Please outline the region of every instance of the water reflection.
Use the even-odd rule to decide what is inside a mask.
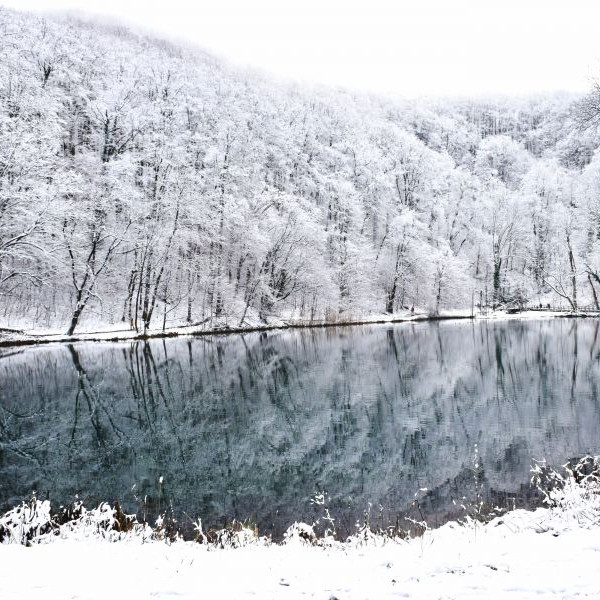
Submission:
[[[171,505],[181,520],[200,515],[207,525],[233,518],[253,518],[261,530],[277,533],[296,518],[314,518],[316,509],[309,501],[316,491],[326,490],[341,529],[350,529],[371,502],[373,520],[394,521],[398,513],[409,510],[416,491],[426,486],[430,491],[419,505],[431,522],[457,511],[456,505],[473,495],[476,479],[487,497],[497,501],[524,493],[532,457],[559,464],[569,458],[600,450],[600,344],[597,320],[554,320],[531,322],[459,322],[308,330],[119,344],[61,345],[6,352],[0,359],[0,510],[16,504],[33,490],[60,503],[78,494],[90,502],[118,499],[130,510],[139,508],[150,515]],[[473,473],[474,444],[478,445],[482,468]]]

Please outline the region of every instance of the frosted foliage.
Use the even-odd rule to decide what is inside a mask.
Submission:
[[[118,504],[113,507],[103,502],[96,508],[89,510],[78,500],[68,507],[60,507],[59,513],[52,513],[49,500],[41,501],[34,496],[28,501],[0,516],[0,544],[43,544],[58,540],[99,540],[111,542],[123,541],[144,543],[154,541],[171,543],[183,540],[177,536],[165,536],[165,514],[158,518],[153,529],[146,523],[139,523],[134,515],[125,515]],[[536,463],[532,469],[532,481],[541,493],[548,508],[538,509],[525,518],[526,511],[515,510],[499,518],[467,518],[447,524],[445,529],[455,529],[458,525],[474,532],[486,521],[494,528],[506,523],[513,533],[524,527],[540,533],[553,532],[555,536],[572,530],[585,529],[597,530],[600,523],[600,456],[587,456],[569,465],[563,465],[562,469],[555,470]],[[338,541],[327,530],[321,537],[317,534],[313,525],[296,521],[286,529],[281,544],[285,546],[317,546],[333,549],[380,547],[392,542],[397,543],[415,536],[406,531],[398,530],[392,535],[380,530],[373,531],[369,523],[356,523],[355,531],[344,540]],[[235,549],[251,546],[269,546],[273,542],[268,538],[258,536],[256,530],[235,521],[225,528],[204,533],[199,519],[195,527],[195,541],[212,549]],[[429,538],[431,530],[425,526],[420,535]],[[327,520],[334,521],[326,510]]]
[[[414,306],[428,311],[470,307],[473,301],[491,305],[556,304],[575,309],[596,303],[598,217],[597,136],[592,129],[577,135],[572,97],[561,95],[509,100],[400,101],[322,89],[302,89],[234,69],[202,52],[137,35],[123,29],[56,17],[45,19],[0,9],[0,318],[7,327],[59,328],[72,333],[79,327],[117,324],[140,331],[190,323],[206,325],[248,325],[284,319],[350,319],[373,313],[395,313]]]

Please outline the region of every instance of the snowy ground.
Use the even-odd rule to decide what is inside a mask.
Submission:
[[[0,599],[10,600],[75,598],[79,599],[198,598],[357,598],[600,598],[600,526],[579,526],[542,509],[532,513],[516,511],[485,526],[462,527],[452,523],[409,542],[388,542],[385,546],[349,544],[328,548],[306,546],[298,542],[283,546],[248,546],[238,549],[212,550],[192,542],[179,542],[168,546],[163,541],[140,544],[138,540],[113,543],[92,538],[86,541],[61,540],[28,548],[20,545],[0,545]]]
[[[262,322],[248,322],[242,327],[225,322],[175,327],[168,327],[164,330],[160,329],[153,329],[146,332],[145,336],[121,325],[94,325],[83,326],[72,336],[68,336],[63,332],[51,329],[17,330],[0,329],[0,346],[58,342],[95,341],[117,341],[151,337],[166,337],[204,335],[215,333],[241,333],[251,331],[281,329],[304,327],[335,326],[435,320],[436,319],[466,319],[470,318],[490,320],[523,319],[538,319],[580,316],[585,317],[600,316],[597,312],[575,313],[565,311],[535,310],[509,314],[505,311],[491,311],[484,314],[477,312],[472,316],[470,310],[445,310],[435,317],[422,310],[398,312],[392,315],[384,314],[344,319],[337,322],[312,322],[291,318],[273,319],[267,326]]]
[[[0,599],[9,600],[85,599],[89,600],[159,598],[165,599],[220,598],[321,598],[325,599],[402,598],[600,598],[600,458],[594,458],[593,472],[578,484],[573,477],[554,479],[562,486],[547,494],[552,506],[534,511],[515,510],[484,524],[472,521],[462,525],[454,522],[410,540],[392,540],[363,531],[343,543],[324,538],[315,546],[297,534],[311,529],[295,527],[284,544],[272,544],[247,530],[238,531],[233,538],[242,547],[221,549],[210,545],[179,541],[169,544],[159,540],[146,525],[133,534],[98,528],[99,522],[105,522],[110,506],[87,513],[75,525],[63,525],[57,535],[45,534],[30,548],[17,542],[24,527],[13,526],[12,533],[0,548]],[[31,523],[33,519],[24,511],[20,523]],[[40,506],[50,509],[47,501]]]

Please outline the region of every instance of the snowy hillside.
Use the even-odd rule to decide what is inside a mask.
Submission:
[[[561,96],[486,100],[400,101],[327,89],[303,89],[232,69],[198,50],[140,36],[123,29],[59,18],[46,20],[0,8],[0,287],[3,325],[74,329],[83,322],[124,323],[141,330],[191,322],[227,321],[231,325],[283,316],[336,319],[396,311],[413,305],[430,310],[466,307],[474,300],[495,304],[528,301],[561,303],[568,308],[594,303],[599,279],[600,160],[594,153],[600,142],[593,129],[578,129],[581,112],[573,97]]]

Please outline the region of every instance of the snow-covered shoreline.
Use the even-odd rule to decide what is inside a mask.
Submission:
[[[0,580],[0,596],[5,600],[59,599],[154,598],[301,598],[312,597],[325,599],[378,598],[466,598],[599,597],[597,574],[600,528],[575,528],[557,532],[552,529],[539,533],[535,527],[552,525],[543,512],[534,516],[520,512],[506,520],[475,529],[459,529],[447,526],[425,537],[398,544],[345,548],[317,548],[302,546],[250,546],[233,550],[210,551],[191,542],[167,545],[159,542],[141,545],[125,543],[114,544],[96,540],[82,542],[66,540],[30,548],[19,546],[0,546],[0,563],[4,574]]]
[[[529,511],[515,510],[484,524],[473,521],[463,525],[453,522],[409,540],[392,540],[373,535],[358,535],[343,543],[333,541],[315,546],[294,535],[285,545],[272,544],[259,540],[249,541],[238,548],[220,549],[192,542],[176,542],[171,544],[129,535],[117,543],[88,531],[72,536],[50,538],[48,542],[26,547],[18,544],[0,545],[0,596],[5,600],[64,598],[83,599],[128,598],[288,598],[463,598],[600,597],[596,573],[600,548],[600,505],[597,491],[585,495],[572,487],[556,506]]]
[[[497,311],[486,313],[473,313],[469,310],[443,311],[436,315],[421,311],[396,313],[392,315],[384,314],[330,321],[309,321],[297,319],[279,319],[267,324],[260,322],[251,322],[243,326],[232,326],[224,322],[209,325],[200,324],[148,330],[144,333],[124,328],[114,330],[114,325],[84,328],[79,333],[69,336],[56,330],[19,330],[0,327],[0,347],[57,343],[70,343],[86,341],[101,342],[110,342],[213,335],[236,334],[266,331],[386,324],[425,322],[447,320],[534,320],[556,318],[588,318],[600,316],[598,312],[582,312],[539,310],[535,309],[518,312]]]
[[[600,545],[600,483],[598,458],[587,457],[565,477],[538,469],[539,480],[548,485],[545,497],[548,507],[529,511],[516,509],[485,523],[469,519],[463,523],[452,522],[408,540],[374,534],[365,527],[342,543],[326,537],[317,542],[301,532],[311,531],[310,527],[294,525],[283,544],[274,544],[247,529],[234,534],[234,543],[220,545],[178,541],[167,543],[146,526],[123,534],[99,525],[110,511],[106,508],[93,511],[75,525],[68,523],[57,532],[40,535],[29,548],[21,543],[0,544],[0,597],[4,600],[53,598],[94,599],[117,598],[293,598],[463,598],[600,597],[597,574]]]

